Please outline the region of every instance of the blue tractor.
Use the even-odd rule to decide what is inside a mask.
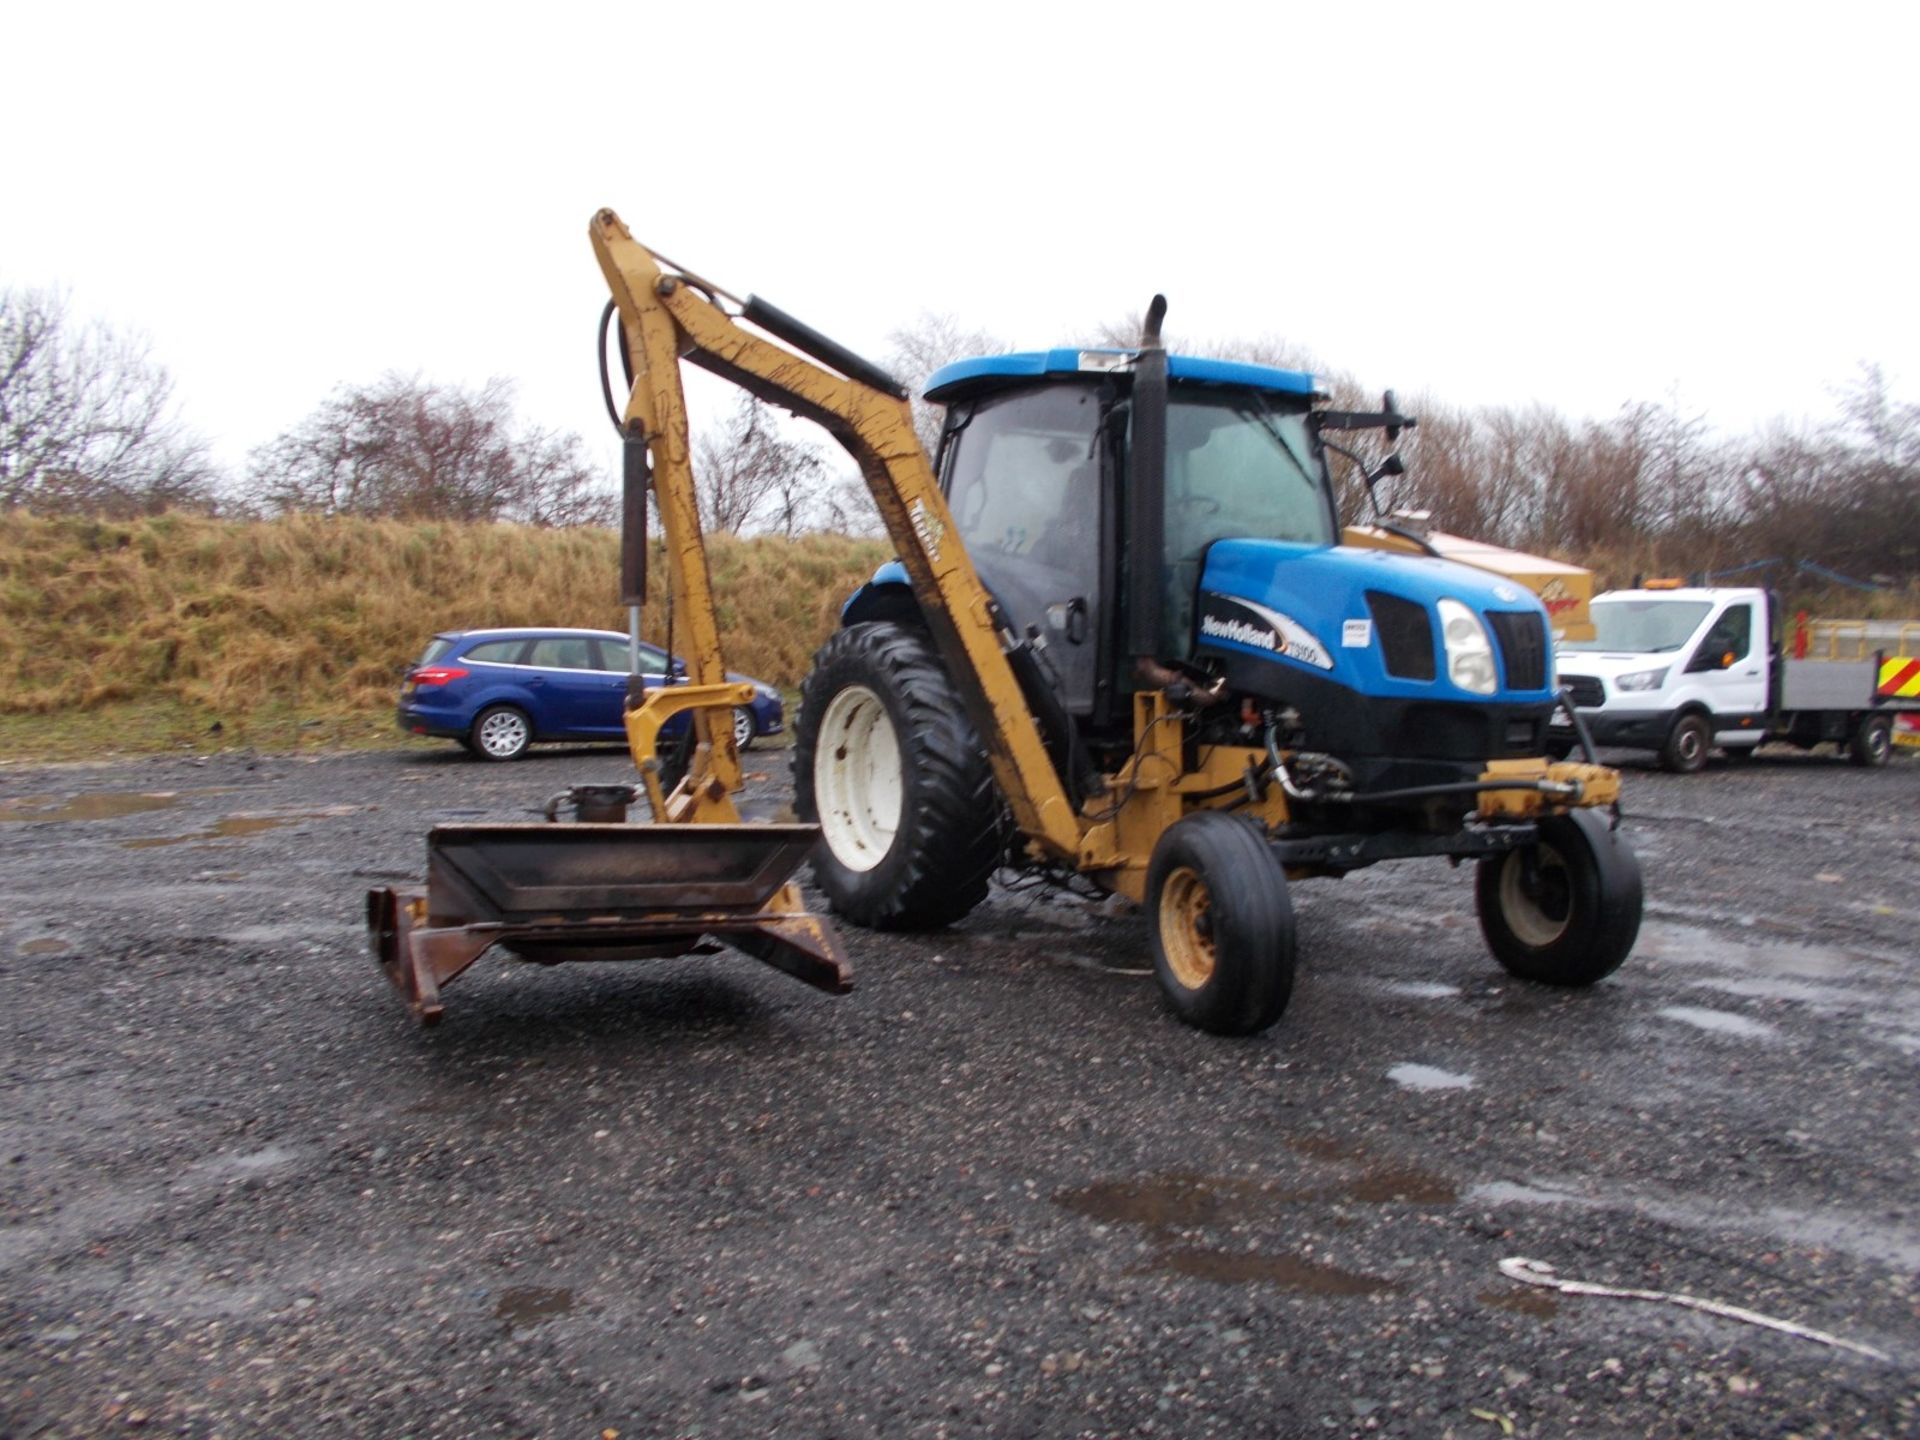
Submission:
[[[1164,303],[1157,297],[1140,347],[1127,351],[1059,349],[964,360],[932,375],[924,397],[946,408],[933,470],[946,506],[915,506],[910,518],[923,565],[971,564],[1020,693],[1001,694],[969,673],[950,606],[893,561],[850,599],[806,680],[795,734],[794,775],[799,818],[821,825],[814,876],[838,915],[866,927],[912,929],[952,924],[981,902],[1000,866],[1080,874],[1145,906],[1161,989],[1179,1017],[1214,1033],[1253,1034],[1277,1020],[1291,993],[1296,949],[1289,883],[1416,855],[1475,861],[1480,924],[1493,955],[1510,973],[1547,984],[1588,986],[1619,967],[1634,945],[1642,909],[1638,866],[1617,825],[1618,776],[1597,764],[1550,761],[1549,722],[1557,703],[1548,613],[1535,596],[1501,577],[1442,559],[1343,545],[1328,460],[1341,432],[1381,430],[1390,444],[1412,421],[1388,400],[1380,412],[1333,411],[1309,374],[1164,351],[1157,336]],[[988,742],[1020,709],[1030,713],[1072,817],[1044,828]],[[1401,472],[1391,452],[1365,479]]]

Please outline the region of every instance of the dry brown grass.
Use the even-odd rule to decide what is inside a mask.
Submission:
[[[395,697],[397,672],[437,629],[547,624],[626,628],[618,597],[617,537],[605,530],[544,530],[493,524],[428,524],[293,517],[267,522],[228,522],[173,515],[123,523],[0,516],[0,715],[56,717],[163,708],[220,722],[223,737],[240,740],[268,716],[309,726],[364,714],[385,716]],[[846,595],[889,553],[884,543],[828,536],[740,539],[721,535],[709,546],[728,666],[784,687],[796,684]],[[649,607],[649,638],[663,639],[664,607]],[[652,566],[656,590],[664,569]]]

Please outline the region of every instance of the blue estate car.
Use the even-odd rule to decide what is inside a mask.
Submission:
[[[444,632],[433,637],[419,662],[404,674],[397,715],[399,726],[408,733],[455,739],[481,758],[502,761],[520,759],[534,742],[625,739],[623,712],[629,664],[627,635],[611,631],[525,628]],[[752,705],[735,709],[733,734],[740,750],[783,729],[783,705],[775,688],[731,672],[727,679],[755,685]],[[656,646],[641,644],[641,667],[648,687],[662,684],[667,673],[666,653]],[[662,735],[680,734],[689,722],[684,713],[668,722]],[[674,674],[684,674],[684,662],[674,660]]]

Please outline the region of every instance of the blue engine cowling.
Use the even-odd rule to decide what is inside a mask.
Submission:
[[[1413,783],[1475,774],[1486,760],[1543,754],[1555,693],[1548,611],[1529,590],[1487,572],[1437,558],[1353,547],[1296,544],[1269,540],[1221,540],[1208,548],[1190,620],[1194,659],[1227,676],[1229,692],[1292,707],[1301,716],[1296,744],[1342,757],[1374,780]],[[1450,676],[1440,611],[1441,600],[1457,601],[1481,626],[1495,659],[1494,689],[1488,694],[1465,689]],[[905,569],[897,560],[886,562],[843,608],[842,623],[912,618],[916,611]]]
[[[1301,716],[1303,746],[1348,758],[1467,762],[1542,753],[1555,690],[1548,611],[1531,591],[1487,572],[1437,558],[1342,546],[1313,546],[1265,540],[1224,540],[1208,548],[1194,611],[1195,658],[1225,671],[1230,690],[1292,705]],[[1495,661],[1491,692],[1475,692],[1455,682],[1443,638],[1442,600],[1456,602],[1481,626]]]

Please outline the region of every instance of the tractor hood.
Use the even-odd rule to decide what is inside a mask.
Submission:
[[[1194,615],[1195,653],[1242,663],[1252,657],[1369,695],[1478,704],[1537,702],[1552,696],[1549,615],[1539,599],[1519,584],[1453,561],[1363,548],[1238,539],[1218,541],[1207,550]],[[1450,677],[1442,603],[1458,621],[1457,604],[1477,622],[1496,659],[1492,691],[1464,689]]]

